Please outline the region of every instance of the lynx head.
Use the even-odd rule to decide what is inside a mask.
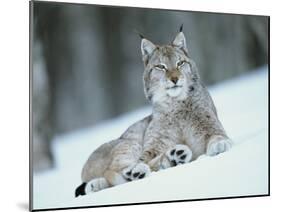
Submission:
[[[142,37],[141,48],[142,54],[145,70],[143,75],[144,85],[144,89],[146,97],[154,103],[172,100],[182,100],[187,98],[189,94],[193,89],[193,84],[197,81],[198,77],[194,62],[190,59],[187,48],[185,36],[183,32],[182,31],[182,26],[180,32],[176,36],[172,44],[166,45],[155,45],[150,41]]]

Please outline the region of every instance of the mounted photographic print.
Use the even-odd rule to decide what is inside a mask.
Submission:
[[[269,194],[269,17],[265,16],[170,10],[37,1],[30,1],[30,187],[30,210],[47,210],[186,201],[265,196]]]

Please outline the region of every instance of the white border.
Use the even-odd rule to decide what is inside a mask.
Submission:
[[[17,0],[11,1],[7,0],[1,2],[0,13],[0,24],[1,28],[0,37],[0,58],[1,64],[0,68],[1,72],[0,77],[1,81],[0,86],[1,108],[0,112],[1,122],[1,180],[0,179],[1,187],[1,211],[26,211],[28,200],[28,141],[29,121],[28,108],[29,104],[28,99],[29,80],[28,71],[28,51],[29,47],[28,40],[29,25],[28,0]],[[281,209],[280,204],[280,156],[281,142],[279,137],[280,115],[281,106],[280,83],[281,78],[280,71],[280,19],[280,8],[277,1],[270,0],[266,1],[240,0],[231,1],[227,0],[176,0],[170,1],[150,0],[96,0],[92,1],[80,0],[67,0],[67,2],[93,3],[95,4],[158,8],[175,9],[249,14],[264,15],[271,15],[271,115],[271,197],[221,200],[178,203],[151,205],[130,206],[107,208],[84,209],[83,211],[95,211],[93,210],[130,212],[133,210],[139,210],[143,211],[150,210],[175,211],[173,210],[198,211],[226,211],[230,212],[235,211],[277,211]]]

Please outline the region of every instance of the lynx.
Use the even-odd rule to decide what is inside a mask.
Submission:
[[[207,90],[201,82],[195,63],[191,58],[187,48],[185,36],[181,29],[171,44],[167,45],[156,45],[142,36],[141,49],[144,66],[143,80],[145,97],[152,103],[152,114],[129,127],[120,138],[104,144],[94,151],[84,166],[82,172],[82,179],[83,183],[76,189],[75,196],[83,195],[127,182],[141,179],[147,177],[153,171],[157,171],[193,161],[203,154],[210,156],[214,156],[230,149],[232,144],[218,118],[217,112],[213,102]]]

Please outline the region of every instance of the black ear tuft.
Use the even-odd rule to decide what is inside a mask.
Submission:
[[[134,29],[134,32],[139,35],[139,36],[141,39],[145,38],[138,30]]]
[[[142,34],[138,33],[138,34],[142,40],[144,37]]]
[[[180,27],[179,33],[180,32],[184,31],[183,30],[183,23]]]
[[[79,186],[76,188],[75,193],[75,197],[78,197],[80,194],[81,196],[86,194],[85,191],[86,183],[85,182],[83,183]]]

